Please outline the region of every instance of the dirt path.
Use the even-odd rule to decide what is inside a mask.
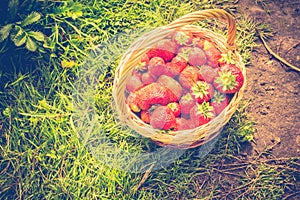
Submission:
[[[245,99],[251,100],[249,111],[255,119],[256,123],[257,133],[255,137],[256,144],[252,145],[253,150],[262,150],[267,146],[273,145],[279,142],[273,149],[273,155],[279,157],[300,156],[300,109],[299,92],[300,86],[299,77],[299,73],[280,63],[268,53],[260,41],[257,42],[262,46],[256,48],[252,54],[252,64],[247,67],[247,73],[248,87],[245,93]],[[268,4],[259,3],[257,7],[254,0],[240,0],[239,3],[240,12],[243,12],[253,17],[261,22],[267,22],[273,30],[274,36],[267,42],[273,51],[281,56],[294,65],[300,68],[300,1],[294,0],[285,0],[263,1]],[[269,12],[265,12],[266,8]]]

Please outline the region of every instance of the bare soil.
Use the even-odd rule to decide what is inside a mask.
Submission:
[[[283,64],[272,56],[266,49],[260,40],[256,42],[261,46],[256,48],[252,54],[252,62],[247,68],[247,89],[245,93],[245,99],[250,100],[249,111],[256,121],[256,127],[257,131],[255,135],[256,144],[252,144],[250,153],[260,152],[267,147],[272,147],[272,154],[277,157],[285,157],[300,156],[300,109],[299,92],[300,86],[299,77],[299,73]],[[259,1],[247,0],[241,0],[238,2],[240,11],[260,22],[265,22],[269,24],[274,34],[274,36],[267,40],[267,43],[274,52],[295,66],[300,67],[300,1],[296,0],[269,0]]]

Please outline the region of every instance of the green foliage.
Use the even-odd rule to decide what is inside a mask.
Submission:
[[[28,50],[33,52],[37,50],[38,46],[38,42],[44,42],[45,38],[44,34],[38,31],[34,31],[29,28],[28,27],[28,26],[38,22],[40,20],[41,16],[40,14],[36,12],[31,12],[24,20],[11,24],[7,24],[1,28],[0,33],[0,42],[2,42],[7,39],[10,34],[11,38],[11,39],[14,43],[16,47],[17,47],[21,46],[25,44],[25,46]]]

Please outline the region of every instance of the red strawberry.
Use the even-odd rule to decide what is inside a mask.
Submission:
[[[190,52],[189,57],[188,55],[188,60],[189,64],[193,65],[194,66],[200,66],[206,63],[207,59],[204,51],[201,49],[197,47],[194,47]]]
[[[213,97],[214,91],[213,85],[204,81],[197,81],[191,88],[191,94],[198,103],[201,103],[205,101],[208,101]]]
[[[225,94],[223,94],[217,91],[215,91],[214,95],[211,101],[211,104],[214,108],[216,115],[220,114],[227,106],[229,104],[230,100],[230,98]]]
[[[136,95],[135,93],[130,93],[126,100],[126,102],[131,110],[134,112],[140,112],[140,108],[139,108],[137,100]]]
[[[177,71],[175,69],[172,65],[175,65],[170,62],[166,63],[165,66],[164,75],[168,76],[172,78],[175,78],[176,74],[177,76]]]
[[[195,122],[199,126],[200,126],[207,123],[212,120],[215,116],[214,109],[210,104],[209,102],[203,102],[202,104],[198,104],[198,103],[192,108],[190,112],[190,116],[191,120]]]
[[[172,39],[176,44],[181,45],[187,45],[191,44],[193,40],[193,36],[192,32],[185,30],[178,30],[173,34]]]
[[[193,128],[190,120],[188,120],[184,118],[176,118],[176,126],[175,131],[182,130],[187,130]]]
[[[150,114],[151,113],[145,110],[142,110],[141,113],[141,120],[144,122],[149,124],[150,122],[150,118],[151,118]]]
[[[203,49],[204,45],[204,39],[197,37],[192,39],[194,40],[192,41],[193,45],[193,46],[198,47],[202,49]]]
[[[127,83],[126,82],[126,87],[127,91],[132,92],[133,92],[142,87],[143,85],[139,76],[135,74],[133,74],[129,79]]]
[[[141,79],[142,79],[142,83],[145,85],[147,85],[156,81],[156,77],[150,73],[148,72],[144,73],[143,72]]]
[[[191,66],[187,66],[180,74],[179,77],[179,81],[182,86],[183,87],[189,89],[198,79],[198,69],[195,67]]]
[[[146,71],[147,71],[149,62],[149,56],[148,58],[147,54],[144,54],[141,58],[141,59],[137,66],[136,65],[136,70],[142,73]]]
[[[157,80],[156,82],[168,88],[175,94],[179,100],[182,95],[182,88],[180,84],[174,79],[166,75],[161,75]]]
[[[227,94],[232,94],[238,91],[242,86],[244,82],[244,77],[241,70],[235,65],[231,64],[225,64],[218,68],[218,74],[213,83],[215,87],[219,92]]]
[[[150,59],[148,69],[151,74],[158,77],[159,76],[164,73],[165,69],[165,64],[164,60],[160,57],[154,57]]]
[[[183,56],[178,55],[174,57],[171,61],[172,65],[171,66],[174,72],[175,76],[179,75],[187,65],[187,60],[182,57]]]
[[[175,55],[177,49],[177,45],[172,41],[169,39],[164,39],[160,41],[155,46],[155,47],[151,49],[147,52],[147,55],[150,59],[154,57],[162,57],[165,62],[169,62]]]
[[[141,63],[145,64],[143,65],[148,65],[150,59],[149,58],[147,54],[144,54],[141,58],[140,64]]]
[[[187,95],[182,96],[180,100],[179,99],[179,104],[181,109],[181,113],[184,115],[186,115],[190,114],[190,111],[192,107],[196,104],[196,100],[192,97],[190,93],[185,94]]]
[[[203,50],[206,50],[210,48],[215,48],[215,45],[211,42],[207,40],[204,40],[203,45]]]
[[[136,76],[137,77],[141,80],[142,74],[142,72],[137,69],[134,69],[132,72],[132,76]]]
[[[217,75],[217,69],[213,68],[208,65],[202,65],[199,70],[199,79],[202,80],[203,80],[209,83],[212,83],[214,79]]]
[[[216,48],[212,47],[205,50],[205,51],[207,59],[207,64],[215,68],[217,68],[219,65],[219,60],[220,60],[222,56],[221,57],[221,52]]]
[[[180,116],[181,112],[180,106],[179,103],[175,102],[172,102],[167,105],[169,107],[169,109],[170,107],[175,116],[176,117]]]
[[[156,108],[151,115],[150,121],[150,125],[154,128],[158,129],[169,130],[172,128],[175,128],[176,124],[176,119],[172,111],[169,107],[165,106],[160,106]]]
[[[184,47],[179,50],[179,55],[186,59],[190,65],[197,67],[202,65],[206,63],[207,60],[205,52],[200,48],[196,47]]]
[[[136,97],[138,104],[139,108],[143,110],[147,110],[151,107],[149,106],[156,104],[167,105],[168,103],[177,101],[178,99],[174,93],[168,88],[158,83],[154,82],[141,88],[134,93],[136,93]]]

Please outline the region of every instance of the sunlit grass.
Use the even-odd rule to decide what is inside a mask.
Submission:
[[[219,7],[234,13],[236,6],[231,0],[216,1],[212,0],[195,2],[183,1],[98,1],[86,1],[43,2],[44,6],[50,4],[49,8],[43,11],[43,19],[39,24],[49,37],[43,51],[33,54],[21,49],[17,59],[13,56],[6,58],[1,57],[1,71],[0,134],[1,151],[0,172],[0,199],[191,199],[195,198],[202,199],[238,198],[250,199],[255,196],[272,199],[281,198],[285,192],[294,193],[296,179],[299,174],[299,158],[284,159],[267,162],[259,160],[266,154],[248,161],[244,159],[243,149],[252,139],[256,124],[247,112],[247,101],[242,104],[223,131],[211,153],[204,157],[200,156],[201,147],[185,151],[181,156],[169,165],[159,168],[157,163],[144,163],[144,173],[133,173],[119,167],[131,167],[126,165],[126,153],[130,153],[134,160],[141,153],[145,153],[160,149],[157,145],[147,139],[139,137],[131,131],[122,127],[115,119],[111,103],[112,84],[114,71],[123,52],[138,35],[132,29],[139,30],[161,26],[187,13],[205,8]],[[250,53],[255,44],[255,22],[238,15],[238,33],[237,40],[241,54],[246,63],[250,63]],[[105,52],[115,52],[111,56],[101,60],[101,56],[91,60],[100,67],[100,73],[90,74],[97,82],[97,87],[83,91],[79,82],[83,79],[82,72],[87,72],[84,68],[87,57],[100,44]],[[107,137],[96,147],[102,150],[97,152],[89,151],[80,133],[95,122]],[[94,104],[92,108],[95,115],[82,123],[78,121],[77,108],[87,108],[83,105],[79,106],[80,101],[75,101],[82,96],[89,96]],[[119,38],[122,43],[110,43],[106,40],[118,33],[124,38]],[[14,47],[1,43],[8,52]],[[169,152],[162,152],[161,159]],[[277,161],[281,165],[275,165]],[[34,62],[30,62],[32,57]]]

